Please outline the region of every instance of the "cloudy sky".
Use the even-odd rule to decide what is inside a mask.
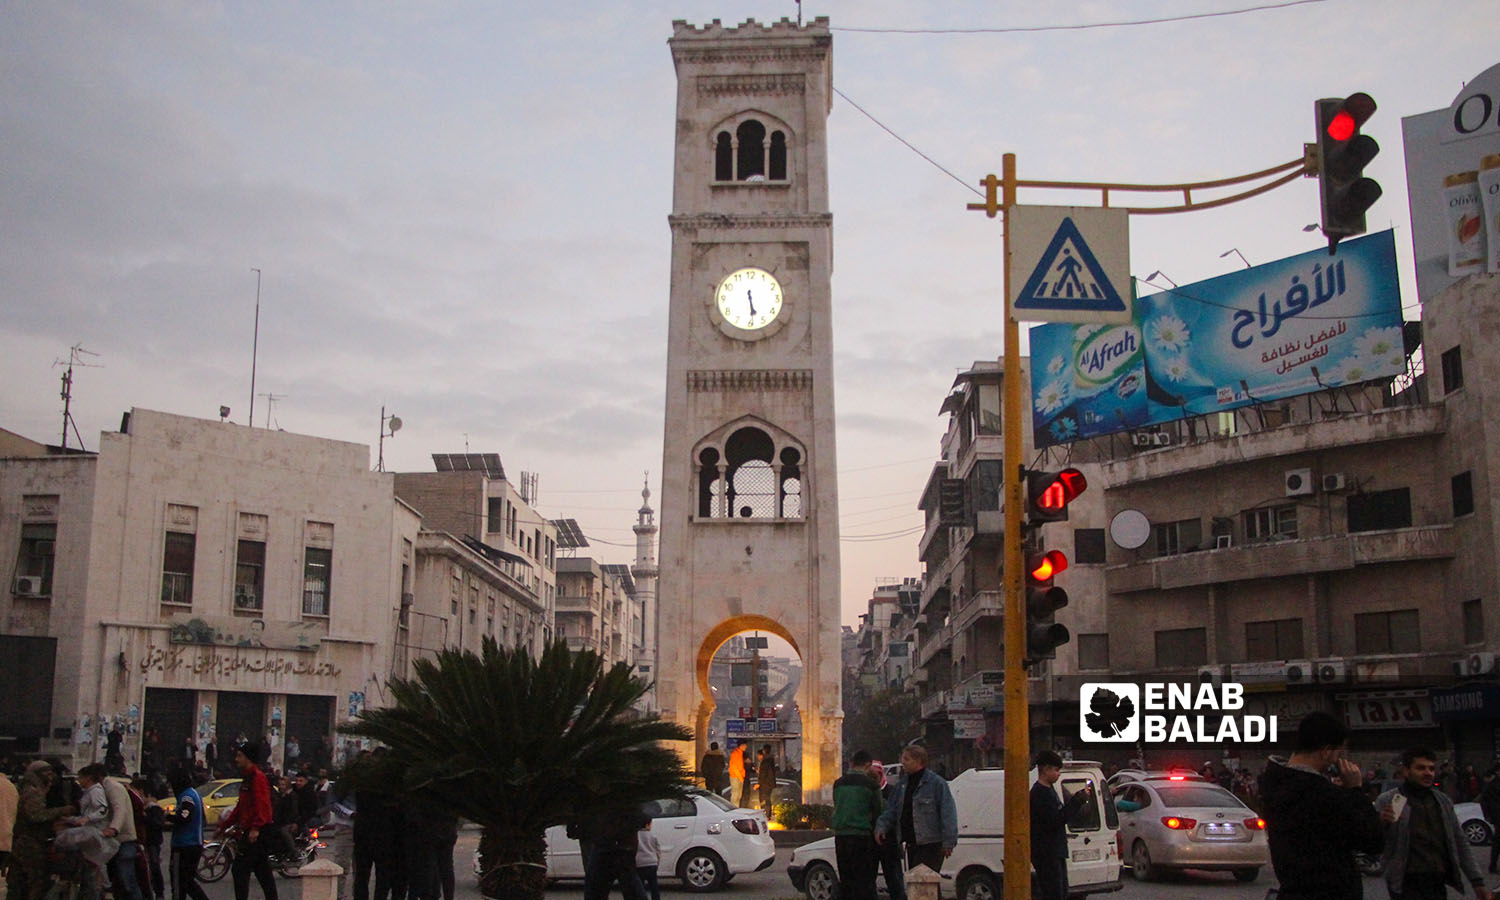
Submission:
[[[382,403],[406,425],[387,445],[388,469],[431,470],[430,452],[499,451],[509,472],[538,471],[544,513],[579,519],[604,561],[627,561],[643,473],[660,496],[675,77],[666,43],[672,22],[796,17],[793,1],[290,2],[66,1],[8,4],[0,54],[0,426],[55,443],[61,426],[57,363],[76,343],[96,355],[75,376],[74,415],[89,450],[131,405],[212,418],[222,403],[247,417],[256,274],[263,270],[257,391],[275,393],[271,426],[373,445]],[[1312,133],[1312,100],[1365,89],[1381,104],[1367,128],[1385,148],[1370,170],[1386,189],[1370,228],[1395,227],[1403,268],[1411,261],[1399,117],[1447,106],[1465,81],[1496,62],[1494,0],[1319,0],[1236,15],[1125,27],[1016,32],[993,30],[1197,15],[1286,0],[1142,0],[1076,3],[808,1],[804,15],[832,17],[835,88],[830,137],[844,622],[854,622],[877,578],[919,575],[916,501],[945,425],[937,410],[957,371],[1000,354],[999,224],[965,209],[972,184],[1017,152],[1021,178],[1167,183],[1229,177],[1295,159]],[[1230,247],[1257,263],[1318,247],[1316,186],[1304,181],[1219,211],[1134,219],[1131,270],[1187,283],[1240,266]],[[849,100],[956,176],[956,180],[897,141]],[[1037,203],[1096,202],[1055,192],[1022,197]],[[900,33],[878,29],[959,29],[966,33]]]

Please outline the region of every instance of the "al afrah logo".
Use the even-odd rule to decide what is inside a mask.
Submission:
[[[1080,739],[1089,742],[1133,743],[1139,741],[1158,743],[1186,742],[1199,743],[1237,742],[1242,743],[1275,742],[1278,738],[1276,716],[1244,715],[1244,687],[1238,683],[1214,684],[1145,683],[1084,683],[1080,692]]]

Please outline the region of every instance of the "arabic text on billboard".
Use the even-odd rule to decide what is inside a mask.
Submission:
[[[1319,250],[1137,299],[1134,324],[1113,326],[1052,324],[1031,328],[1032,410],[1036,445],[1045,446],[1158,424],[1178,419],[1396,375],[1406,371],[1393,233],[1388,231],[1341,243],[1336,257]]]

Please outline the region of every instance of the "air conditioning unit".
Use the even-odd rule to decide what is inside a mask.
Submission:
[[[1171,443],[1172,434],[1165,432],[1158,432],[1150,435],[1152,446],[1169,446]]]
[[[1312,495],[1315,491],[1315,485],[1310,467],[1285,471],[1284,478],[1285,496],[1291,497]]]
[[[1322,490],[1325,492],[1335,492],[1345,490],[1347,482],[1346,474],[1341,473],[1336,473],[1334,474],[1324,474],[1321,480]]]
[[[16,577],[13,594],[27,596],[41,596],[43,588],[43,580],[42,576],[23,575]]]
[[[1224,673],[1223,666],[1217,665],[1211,665],[1198,667],[1198,677],[1197,679],[1199,683],[1210,683],[1216,685],[1222,685],[1224,678]]]
[[[1496,667],[1496,654],[1491,652],[1476,652],[1468,656],[1466,667],[1466,674],[1473,675],[1488,674],[1494,672]]]
[[[1451,661],[1453,676],[1463,676],[1467,674],[1467,660],[1460,659]]]
[[[1215,536],[1215,545],[1214,549],[1228,549],[1233,547],[1233,537],[1229,534],[1221,534]]]
[[[1288,661],[1286,668],[1286,681],[1288,685],[1305,685],[1314,683],[1313,665],[1310,661],[1304,660]]]
[[[1139,448],[1147,448],[1153,446],[1153,441],[1154,435],[1150,433],[1140,432],[1131,435],[1131,441],[1133,446]]]
[[[1319,684],[1336,683],[1342,683],[1348,681],[1349,669],[1344,659],[1326,659],[1317,661],[1313,665],[1313,680]]]
[[[401,595],[401,600],[400,605],[403,607],[410,607],[414,605],[414,594],[410,592],[403,592]]]

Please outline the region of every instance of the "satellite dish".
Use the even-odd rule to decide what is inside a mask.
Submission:
[[[1150,522],[1141,511],[1134,509],[1125,509],[1114,516],[1110,524],[1110,536],[1116,545],[1125,549],[1137,549],[1146,543],[1150,536],[1151,530]]]
[[[389,420],[389,431],[393,434],[401,429],[403,422],[398,416],[391,416]]]

